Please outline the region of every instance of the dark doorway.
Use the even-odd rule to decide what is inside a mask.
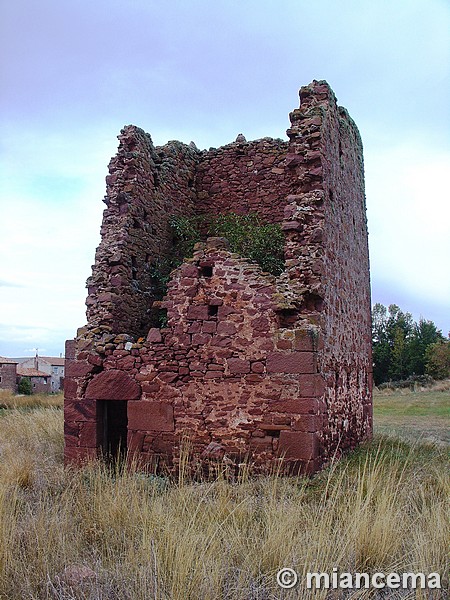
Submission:
[[[127,414],[127,401],[117,400],[105,400],[103,401],[98,401],[98,416],[99,420],[100,436],[99,436],[104,457],[108,460],[114,460],[122,457],[126,454],[127,448],[127,427],[128,423]]]

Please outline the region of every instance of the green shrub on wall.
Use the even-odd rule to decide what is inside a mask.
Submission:
[[[229,241],[231,250],[259,264],[263,270],[278,276],[284,269],[284,236],[280,225],[264,223],[257,214],[239,215],[235,213],[221,214],[211,219],[209,227],[209,235],[224,237]]]
[[[235,213],[229,213],[216,216],[209,215],[203,216],[170,216],[169,223],[173,237],[173,247],[171,256],[155,261],[151,267],[150,273],[152,278],[154,293],[157,298],[162,298],[166,293],[171,271],[182,263],[184,259],[192,255],[195,244],[205,237],[212,236],[223,237],[227,239],[230,245],[230,250],[259,264],[263,270],[274,275],[279,275],[284,269],[284,236],[280,225],[265,223],[257,214],[239,215]]]
[[[183,262],[184,258],[192,256],[194,245],[201,240],[201,227],[204,220],[202,217],[196,216],[189,217],[185,216],[170,216],[169,223],[172,233],[174,242],[172,262],[175,263],[173,269]]]

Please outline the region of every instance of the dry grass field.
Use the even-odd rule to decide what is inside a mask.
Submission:
[[[117,468],[112,474],[101,464],[92,464],[81,470],[64,469],[61,398],[34,398],[37,403],[2,399],[0,413],[0,599],[5,600],[222,600],[262,600],[304,598],[422,598],[447,599],[446,591],[394,590],[373,595],[374,590],[308,592],[305,585],[307,571],[332,572],[333,566],[348,572],[439,572],[448,585],[449,519],[450,483],[448,465],[448,449],[438,429],[448,427],[449,391],[421,392],[416,397],[405,394],[376,395],[376,430],[386,433],[311,479],[270,477],[250,479],[244,471],[238,481],[228,482],[219,475],[215,481],[190,482],[181,477],[176,481]],[[292,590],[281,590],[276,583],[276,572],[283,566],[295,568],[299,575],[299,584]],[[438,420],[432,438],[424,435],[429,417]],[[413,429],[417,427],[419,442],[409,442]]]
[[[392,390],[375,391],[374,398],[375,431],[380,434],[397,437],[415,442],[419,441],[425,443],[450,444],[450,380],[445,380],[427,388]]]

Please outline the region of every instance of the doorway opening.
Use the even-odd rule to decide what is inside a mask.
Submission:
[[[104,400],[98,402],[98,422],[100,431],[99,439],[105,460],[114,461],[122,458],[126,455],[127,449],[127,427],[128,423],[127,412],[127,401],[123,400]]]

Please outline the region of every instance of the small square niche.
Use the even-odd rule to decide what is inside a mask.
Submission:
[[[208,278],[212,277],[213,273],[213,267],[210,265],[206,266],[202,266],[200,270],[200,275],[203,277]]]
[[[208,316],[217,316],[219,306],[215,305],[208,305]]]

